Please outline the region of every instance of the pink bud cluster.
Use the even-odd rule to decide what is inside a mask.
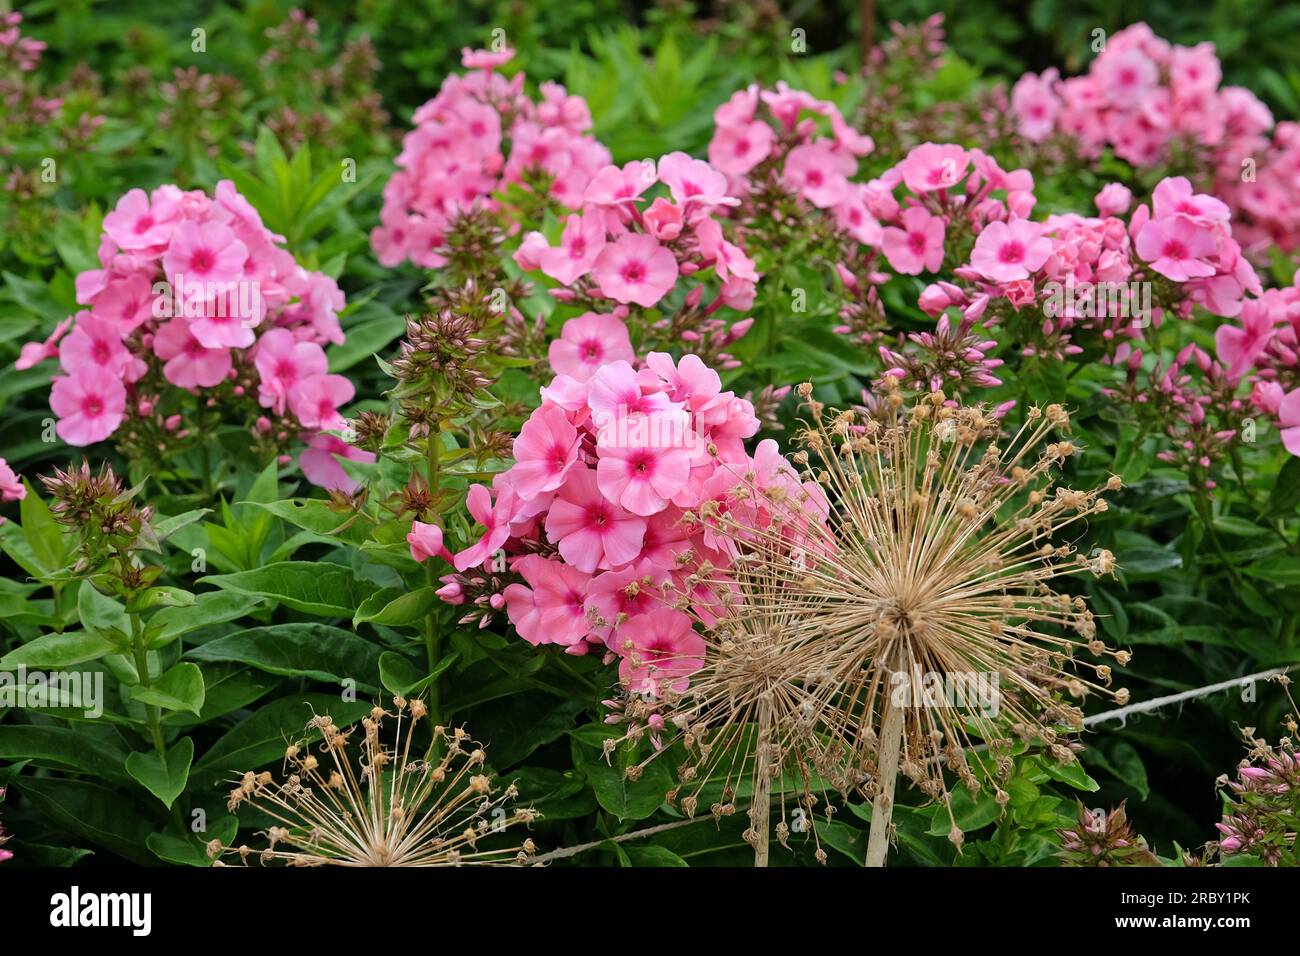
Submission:
[[[504,609],[521,637],[533,645],[556,644],[573,655],[599,650],[620,661],[620,673],[634,692],[656,693],[663,686],[678,687],[699,665],[703,646],[685,606],[702,615],[717,607],[736,548],[735,537],[718,526],[719,516],[728,514],[753,527],[770,521],[762,492],[804,493],[798,476],[770,439],[760,443],[751,459],[743,443],[760,428],[752,404],[721,388],[720,376],[693,354],[676,361],[666,353],[650,353],[639,370],[620,358],[605,364],[584,381],[562,373],[542,390],[542,404],[531,415],[514,442],[514,466],[494,479],[491,489],[478,484],[469,490],[468,511],[484,530],[480,539],[453,557],[458,574],[444,577],[443,598],[456,605],[472,598],[479,606],[466,617],[478,617],[487,608]],[[487,594],[482,586],[490,580],[503,590]]]
[[[611,162],[608,150],[587,133],[593,123],[585,101],[552,82],[541,84],[542,101],[533,103],[524,92],[524,73],[508,79],[496,70],[513,58],[513,51],[465,51],[461,62],[471,72],[448,75],[437,95],[414,113],[415,128],[405,136],[397,162],[399,169],[385,186],[381,225],[372,232],[371,243],[382,266],[395,266],[407,258],[420,267],[437,268],[447,263],[443,250],[452,221],[463,211],[479,207],[495,208],[494,193],[507,183],[524,183],[527,172],[538,171],[549,179],[549,197],[567,208],[577,208],[594,173]]]
[[[345,297],[330,276],[303,268],[230,181],[221,181],[213,196],[164,184],[153,191],[130,190],[104,220],[98,267],[76,276],[77,301],[87,308],[61,323],[49,339],[24,345],[16,365],[20,370],[57,356],[60,368],[53,378],[50,405],[58,417],[57,434],[71,445],[85,446],[117,434],[130,440],[145,430],[165,439],[164,446],[186,436],[174,390],[188,392],[207,408],[229,402],[244,406],[255,436],[281,448],[294,435],[312,444],[301,463],[310,480],[334,489],[352,485],[332,455],[346,445],[321,432],[344,425],[339,409],[353,398],[354,388],[346,377],[329,374],[323,344],[344,342],[338,318]],[[366,453],[350,449],[348,456],[358,459]]]

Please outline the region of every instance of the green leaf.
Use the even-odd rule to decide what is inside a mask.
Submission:
[[[128,612],[138,613],[145,610],[156,607],[190,608],[196,604],[196,596],[189,591],[179,588],[167,586],[157,586],[149,588],[142,592],[129,602],[127,608]]]
[[[152,857],[145,849],[147,837],[154,827],[143,807],[135,801],[114,790],[89,781],[50,777],[36,778],[25,776],[12,784],[14,792],[21,792],[49,822],[61,829],[80,836],[132,862],[143,865],[152,864]]]
[[[1246,574],[1272,583],[1288,587],[1300,585],[1300,559],[1287,555],[1277,555],[1262,560],[1252,565],[1247,565],[1243,569]]]
[[[985,790],[973,798],[965,787],[961,786],[952,792],[950,806],[952,817],[939,805],[927,834],[934,836],[948,836],[953,822],[964,833],[979,829],[995,821],[1001,816],[1002,808],[997,803],[993,795]]]
[[[156,649],[167,645],[183,635],[207,626],[239,619],[262,603],[263,599],[257,596],[225,591],[213,591],[199,594],[193,607],[164,608],[149,619],[145,633],[147,644],[150,649]]]
[[[621,820],[639,820],[651,816],[664,802],[666,793],[672,788],[673,778],[666,760],[650,760],[639,779],[635,781],[627,779],[624,767],[618,758],[627,758],[624,747],[611,756],[612,763],[607,763],[600,751],[582,743],[580,733],[571,736],[571,749],[575,765],[586,777],[600,805]]]
[[[24,478],[24,484],[27,490],[26,496],[20,502],[20,520],[23,533],[33,554],[43,570],[48,573],[58,570],[64,566],[71,551],[70,539],[64,537],[64,529],[53,517],[45,503]]]
[[[147,846],[159,859],[173,864],[196,867],[211,867],[214,861],[208,857],[206,843],[210,840],[216,840],[227,847],[233,840],[238,830],[238,819],[231,815],[224,817],[202,834],[187,833],[180,835],[173,830],[161,831],[150,834],[146,841]]]
[[[632,865],[639,867],[688,867],[687,862],[669,849],[653,845],[636,845],[626,844],[623,848]]]
[[[181,662],[176,664],[149,686],[137,685],[132,692],[133,699],[143,703],[158,706],[171,711],[189,711],[197,716],[201,712],[205,699],[205,686],[202,672],[197,665],[189,662]]]
[[[318,616],[351,618],[357,608],[377,589],[374,584],[356,579],[350,568],[335,564],[300,561],[286,561],[251,570],[222,575],[211,575],[200,579],[200,583],[208,583],[227,591],[273,599],[290,608]]]
[[[181,529],[197,522],[212,511],[209,507],[185,512],[179,515],[155,520],[153,526],[156,537],[160,542]]]
[[[305,676],[320,680],[340,683],[349,679],[370,690],[378,689],[380,650],[373,644],[349,631],[319,623],[286,623],[249,629],[207,642],[187,651],[188,658],[204,661],[233,661],[248,664],[270,673],[291,676]]]
[[[1300,457],[1289,456],[1279,472],[1267,504],[1268,513],[1273,516],[1282,517],[1293,515],[1300,502]]]
[[[89,580],[83,580],[78,591],[77,607],[80,620],[87,632],[112,640],[123,642],[129,639],[131,632],[130,620],[123,605],[98,591]]]
[[[1053,779],[1067,784],[1076,789],[1088,792],[1094,792],[1100,789],[1099,784],[1089,776],[1083,767],[1079,763],[1061,764],[1048,758],[1038,759],[1038,764],[1044,772]]]
[[[393,627],[407,626],[424,620],[439,600],[433,587],[427,586],[408,592],[394,588],[386,588],[372,594],[357,610],[353,620],[354,625],[365,622]]]
[[[84,631],[75,631],[70,633],[45,635],[16,648],[0,659],[0,670],[12,670],[21,666],[31,668],[57,668],[99,659],[107,655],[119,652],[120,648],[113,642],[101,636]]]
[[[156,752],[134,752],[128,755],[125,762],[126,771],[137,781],[145,787],[169,809],[186,786],[194,752],[194,744],[188,736],[178,740],[162,756]]]
[[[455,653],[446,654],[442,656],[431,673],[424,667],[418,667],[402,654],[390,650],[380,655],[379,662],[380,681],[385,689],[395,694],[410,696],[420,692],[459,660],[459,655]]]
[[[264,502],[243,502],[256,506],[298,527],[325,537],[332,537],[358,544],[368,538],[370,525],[361,520],[351,520],[354,516],[339,513],[326,501],[318,499],[294,498]]]
[[[111,780],[126,780],[122,767],[127,753],[117,735],[111,731],[88,727],[76,729],[55,725],[0,724],[0,760],[10,761],[31,760],[37,765],[85,773]]]
[[[339,727],[351,723],[368,713],[373,704],[365,701],[347,702],[334,695],[307,693],[292,695],[267,704],[242,721],[218,740],[194,766],[194,774],[203,773],[205,782],[216,783],[232,772],[243,772],[283,758],[287,744],[305,737],[317,739],[319,732],[304,733],[308,722],[315,715],[330,715]]]

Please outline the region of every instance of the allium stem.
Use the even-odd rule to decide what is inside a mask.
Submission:
[[[879,791],[873,803],[865,865],[869,867],[884,867],[888,849],[888,833],[892,815],[904,724],[903,707],[888,704],[881,733],[882,749],[878,760],[877,780]]]
[[[749,816],[755,854],[755,867],[767,867],[769,862],[771,791],[771,763],[772,745],[770,739],[772,731],[772,707],[766,695],[758,704],[758,737],[755,752],[755,767],[753,791]]]

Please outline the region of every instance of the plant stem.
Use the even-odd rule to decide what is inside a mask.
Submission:
[[[772,719],[770,701],[765,694],[758,704],[758,735],[755,753],[755,769],[754,784],[749,815],[755,858],[755,867],[767,868],[769,860],[771,785],[771,755],[772,751],[770,739]]]
[[[143,629],[138,614],[132,613],[131,618],[133,655],[140,685],[147,688],[152,686],[146,649],[143,638]],[[145,704],[147,722],[154,745],[160,756],[165,755],[166,750],[160,723],[160,709],[155,704]]]
[[[878,793],[873,803],[865,865],[869,867],[884,867],[889,843],[888,836],[894,802],[904,724],[903,708],[886,701],[885,717],[881,733],[883,746],[878,762],[877,777]]]

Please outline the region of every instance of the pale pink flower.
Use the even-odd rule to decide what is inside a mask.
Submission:
[[[643,215],[645,225],[650,234],[660,241],[669,242],[679,237],[682,231],[684,223],[683,207],[658,196]]]
[[[328,371],[328,360],[321,346],[313,342],[298,340],[289,330],[277,328],[265,332],[258,343],[255,362],[259,377],[259,404],[281,415],[285,413],[291,393],[303,380],[315,376],[324,376]]]
[[[1094,198],[1099,214],[1105,217],[1120,216],[1127,212],[1131,205],[1132,199],[1132,192],[1125,186],[1119,183],[1108,183]]]
[[[673,287],[678,276],[678,265],[673,253],[648,234],[629,233],[603,248],[591,272],[602,294],[624,304],[633,303],[649,308],[659,302]]]
[[[218,283],[232,283],[242,278],[248,254],[247,246],[238,239],[228,226],[215,222],[199,223],[187,220],[176,227],[163,258],[164,270],[169,281],[176,285],[182,278],[184,286],[180,291],[189,299],[191,284],[197,284],[200,297],[205,300],[215,294],[214,285]]]
[[[1041,142],[1054,131],[1056,118],[1061,108],[1060,100],[1053,91],[1053,85],[1057,78],[1056,70],[1049,70],[1041,77],[1030,72],[1021,77],[1012,89],[1011,107],[1017,118],[1017,128],[1021,135],[1032,142]]]
[[[143,274],[136,273],[126,276],[117,276],[111,279],[100,293],[95,296],[92,311],[96,316],[116,323],[124,335],[133,331],[152,317],[155,298],[150,280]]]
[[[744,176],[770,155],[774,138],[773,130],[765,123],[756,121],[743,124],[718,126],[708,148],[709,161],[718,171],[731,176]]]
[[[522,498],[531,499],[541,493],[555,490],[562,484],[572,468],[579,460],[579,435],[562,409],[555,405],[544,405],[533,413],[523,426],[513,445],[515,463],[509,473],[516,491]]]
[[[504,544],[510,534],[510,525],[515,507],[516,497],[514,490],[508,486],[502,486],[498,494],[496,505],[492,503],[491,494],[485,485],[472,485],[467,493],[466,506],[470,514],[485,529],[479,541],[456,554],[454,558],[454,565],[459,572],[481,565]]]
[[[856,164],[851,156],[836,151],[831,143],[825,140],[794,147],[787,156],[781,175],[787,186],[819,208],[828,209],[843,201],[847,194],[849,186],[847,178],[854,171]]]
[[[1284,446],[1292,455],[1300,456],[1300,387],[1293,390],[1283,398],[1279,406],[1278,415],[1282,430],[1281,435]]]
[[[1197,277],[1215,276],[1215,267],[1206,259],[1215,254],[1218,244],[1213,233],[1185,215],[1179,214],[1170,217],[1150,220],[1137,236],[1135,247],[1138,255],[1156,271],[1167,278],[1181,282]]]
[[[515,568],[527,584],[510,584],[504,592],[508,616],[521,637],[532,645],[553,644],[569,647],[579,644],[592,630],[586,613],[585,599],[591,576],[561,562],[527,554],[515,563]]]
[[[912,149],[898,167],[905,185],[913,192],[919,194],[931,191],[947,189],[959,183],[966,175],[971,158],[966,150],[955,144],[936,144],[927,142]]]
[[[344,405],[353,398],[356,389],[346,376],[327,374],[317,374],[303,379],[296,390],[289,397],[289,405],[295,416],[304,427],[310,429],[339,429],[345,424],[345,420],[338,410],[339,406]]]
[[[42,342],[28,342],[21,347],[19,359],[14,364],[15,369],[22,370],[33,367],[40,362],[59,355],[59,349],[58,342],[72,326],[74,321],[74,317],[68,317],[59,322],[49,337]]]
[[[86,446],[105,439],[115,431],[124,418],[126,399],[125,387],[119,377],[96,365],[85,365],[69,376],[55,377],[50,398],[51,408],[59,418],[56,431],[63,440],[74,446]]]
[[[105,216],[103,222],[104,233],[121,249],[130,252],[152,250],[167,243],[177,225],[180,207],[164,198],[152,203],[149,197],[142,189],[135,188],[123,195],[119,200],[114,210]]]
[[[315,485],[330,491],[339,491],[353,495],[360,487],[359,483],[349,475],[340,463],[340,459],[372,464],[376,461],[376,455],[346,442],[334,435],[322,431],[312,436],[299,458],[300,467],[305,477]]]
[[[10,502],[25,499],[27,491],[26,487],[4,458],[0,458],[0,501]]]
[[[693,628],[691,616],[671,608],[661,607],[626,622],[619,632],[617,652],[623,655],[619,668],[620,680],[630,693],[659,695],[665,690],[681,692],[689,685],[689,676],[703,666],[704,640]]]
[[[945,222],[940,216],[933,216],[920,206],[909,206],[901,215],[901,228],[887,227],[882,230],[881,247],[892,268],[905,275],[919,275],[922,271],[937,272],[942,266],[944,255]]]
[[[579,570],[590,573],[598,569],[613,569],[623,566],[638,556],[644,539],[645,521],[604,498],[599,489],[596,473],[588,467],[574,468],[559,490],[546,517],[545,528],[548,539],[556,545],[565,561]]]
[[[432,557],[441,557],[450,562],[452,557],[444,545],[443,530],[437,525],[414,520],[412,524],[412,529],[406,537],[413,560],[422,562]]]
[[[65,371],[72,373],[84,366],[93,365],[104,369],[111,374],[121,377],[135,361],[122,341],[122,334],[116,323],[97,317],[91,312],[78,312],[75,326],[61,343],[59,355],[61,364]]]
[[[592,178],[583,195],[583,203],[599,206],[615,206],[635,201],[642,193],[656,182],[655,164],[650,161],[630,161],[621,168],[611,165],[600,169]]]
[[[626,416],[614,428],[602,427],[598,441],[597,483],[603,496],[636,515],[647,517],[663,510],[685,485],[690,475],[692,456],[683,439],[694,438],[687,413],[669,410],[652,414],[638,413]],[[636,442],[638,436],[648,440]]]
[[[232,367],[230,351],[224,348],[208,349],[194,337],[185,319],[175,318],[161,326],[154,335],[153,348],[155,355],[165,362],[163,373],[166,380],[181,388],[211,388],[226,378]]]
[[[727,205],[738,205],[740,200],[727,196],[727,178],[707,162],[693,158],[683,152],[677,151],[662,157],[658,164],[659,180],[667,185],[674,200],[683,207],[698,204],[706,206]]]
[[[549,247],[538,253],[537,260],[542,272],[563,284],[569,285],[589,271],[606,245],[606,235],[600,211],[590,207],[580,216],[572,214],[568,217],[559,247]]]
[[[1027,278],[1044,264],[1052,250],[1051,240],[1043,236],[1041,225],[1025,220],[1015,220],[1009,223],[998,221],[988,224],[978,237],[971,254],[971,266],[986,279],[1005,283]]]
[[[626,323],[616,316],[589,312],[565,322],[560,337],[549,344],[548,356],[553,371],[560,375],[566,375],[579,382],[586,382],[601,366],[614,361],[632,362],[635,358]]]
[[[1095,78],[1100,89],[1111,104],[1122,109],[1134,108],[1150,90],[1158,84],[1159,75],[1157,67],[1146,55],[1135,49],[1108,52],[1101,55],[1093,66],[1091,75]]]
[[[473,49],[466,47],[461,50],[461,66],[470,69],[481,69],[490,71],[510,61],[515,55],[513,48],[507,47],[500,50]]]
[[[1247,300],[1242,307],[1240,328],[1226,324],[1220,325],[1215,332],[1217,355],[1226,368],[1227,375],[1232,379],[1237,380],[1252,367],[1271,341],[1276,323],[1270,311],[1259,304],[1260,300]]]

